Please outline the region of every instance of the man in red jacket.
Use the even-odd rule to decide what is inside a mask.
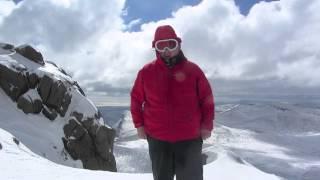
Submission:
[[[172,180],[175,174],[177,180],[202,180],[203,176],[202,157],[201,153],[203,140],[209,138],[213,129],[214,111],[214,100],[210,84],[201,69],[194,63],[186,59],[181,49],[181,40],[176,34],[173,28],[168,25],[163,26],[159,26],[156,30],[152,47],[155,48],[157,58],[151,62],[147,64],[139,71],[133,87],[131,91],[131,113],[139,138],[147,139],[148,142],[154,180]]]

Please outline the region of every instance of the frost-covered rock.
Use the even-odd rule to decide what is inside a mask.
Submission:
[[[105,125],[100,113],[90,100],[86,98],[83,91],[77,82],[72,80],[70,76],[60,67],[53,63],[46,63],[43,59],[42,54],[28,45],[20,46],[14,49],[14,46],[0,43],[0,87],[13,101],[20,110],[26,114],[38,114],[40,119],[45,119],[41,122],[35,122],[42,125],[40,129],[36,129],[36,131],[57,131],[52,133],[57,135],[44,136],[41,140],[41,135],[37,135],[39,140],[43,142],[52,141],[55,143],[47,143],[51,146],[49,151],[56,151],[51,153],[43,151],[43,147],[38,148],[43,156],[58,163],[60,158],[65,161],[69,161],[70,157],[75,160],[81,160],[82,166],[87,169],[92,169],[113,171],[117,171],[115,159],[113,153],[113,144],[115,136],[115,130]],[[54,123],[57,128],[51,128]],[[51,138],[57,136],[56,141]],[[54,157],[58,155],[64,157]],[[46,121],[47,118],[52,121]],[[67,153],[71,156],[65,155]]]

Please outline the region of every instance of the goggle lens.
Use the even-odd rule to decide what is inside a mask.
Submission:
[[[155,49],[158,51],[162,52],[166,50],[164,49],[169,49],[167,50],[171,51],[175,50],[178,46],[178,44],[177,40],[173,39],[168,39],[166,40],[160,40],[156,41],[155,45]]]

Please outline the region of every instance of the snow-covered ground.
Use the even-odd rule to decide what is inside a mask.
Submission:
[[[96,171],[74,168],[60,165],[52,162],[42,157],[35,154],[20,142],[18,144],[13,141],[14,136],[0,128],[0,142],[2,147],[0,150],[0,166],[1,170],[0,179],[14,179],[18,180],[25,179],[50,179],[54,180],[61,179],[79,179],[77,180],[98,179],[127,180],[129,179],[146,180],[152,179],[151,173],[117,173],[102,171]],[[262,180],[268,180],[279,179],[275,176],[266,174],[247,164],[237,163],[239,162],[226,154],[222,154],[217,157],[216,161],[205,166],[205,170],[204,179],[241,179],[246,180],[250,179],[255,180],[257,179]],[[133,146],[129,146],[126,148],[130,148]],[[140,165],[137,162],[136,165]]]
[[[204,142],[203,151],[208,157],[208,163],[210,168],[212,164],[219,165],[217,161],[222,157],[227,157],[232,160],[235,164],[258,168],[257,170],[276,175],[284,179],[293,180],[318,180],[320,176],[320,107],[300,104],[272,102],[265,102],[263,103],[253,103],[231,104],[218,105],[216,110],[217,114],[216,125],[213,137]],[[115,128],[119,128],[118,132],[118,136],[115,143],[115,154],[117,161],[119,171],[128,173],[150,173],[151,171],[147,143],[143,140],[138,140],[135,134],[135,130],[131,121],[129,110],[124,107],[100,107],[101,114],[109,114],[108,120]],[[114,122],[123,121],[120,125]],[[242,173],[237,179],[242,178]],[[229,172],[234,172],[231,168]]]
[[[300,180],[318,180],[320,176],[320,107],[316,101],[299,103],[295,102],[280,103],[280,101],[253,101],[237,101],[233,98],[228,98],[229,104],[218,104],[216,110],[217,114],[215,130],[213,136],[204,142],[203,151],[207,158],[207,163],[204,168],[204,179],[242,180],[268,180],[277,179]],[[65,150],[61,139],[63,135],[63,127],[68,119],[58,116],[56,120],[52,121],[39,114],[24,114],[0,87],[0,179],[76,179],[87,179],[91,178],[98,179],[152,179],[151,168],[147,142],[137,138],[136,131],[133,125],[128,106],[128,96],[111,102],[111,98],[98,104],[110,105],[99,108],[106,123],[117,130],[117,135],[114,146],[114,153],[117,163],[118,173],[84,170],[80,161],[73,161]],[[0,63],[7,65],[14,64],[25,67],[41,77],[46,73],[50,73],[60,78],[72,81],[69,77],[61,73],[54,65],[47,63],[42,67],[17,54],[1,49],[0,54]],[[75,108],[86,115],[93,116],[96,110],[90,101],[85,98],[77,91],[72,92],[73,97],[67,115]],[[38,94],[33,89],[26,94],[33,96]],[[125,106],[116,106],[121,104]]]

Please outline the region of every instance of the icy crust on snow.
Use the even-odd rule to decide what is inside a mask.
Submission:
[[[23,179],[27,180],[42,179],[54,180],[71,179],[85,180],[89,179],[102,180],[108,179],[117,180],[126,180],[130,179],[135,180],[149,180],[153,178],[151,173],[136,174],[120,173],[116,173],[104,171],[96,171],[67,167],[56,164],[35,154],[20,142],[18,146],[13,140],[14,136],[0,128],[0,142],[3,146],[0,152],[0,159],[1,179],[19,180]],[[204,179],[207,180],[215,179],[232,180],[236,179],[239,180],[280,180],[276,176],[267,174],[249,165],[236,163],[230,156],[224,154],[219,156],[216,161],[204,167]]]

